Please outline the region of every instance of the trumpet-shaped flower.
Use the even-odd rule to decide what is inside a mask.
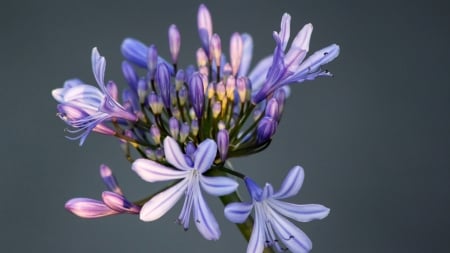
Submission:
[[[172,208],[181,197],[185,196],[184,204],[181,212],[178,218],[179,223],[183,225],[184,229],[188,229],[191,212],[192,209],[196,226],[201,234],[208,240],[217,240],[220,236],[220,230],[217,221],[202,196],[201,188],[213,196],[221,196],[233,192],[238,186],[237,182],[227,177],[211,177],[205,176],[202,174],[210,169],[216,156],[217,150],[217,145],[213,140],[209,139],[205,140],[199,144],[191,159],[190,156],[185,155],[181,150],[177,142],[171,137],[164,138],[164,151],[166,159],[174,168],[168,167],[148,159],[138,159],[133,163],[132,168],[144,181],[152,182],[174,180],[180,180],[176,184],[164,191],[157,194],[146,203],[143,206],[140,213],[140,219],[144,221],[153,221],[159,218]]]
[[[268,182],[262,190],[254,181],[247,177],[245,180],[247,188],[252,198],[252,203],[232,203],[226,206],[224,211],[227,218],[234,223],[242,223],[246,220],[253,208],[255,209],[254,224],[252,233],[246,253],[255,253],[262,252],[265,247],[273,247],[278,251],[289,250],[293,252],[309,252],[313,246],[307,235],[283,216],[302,222],[306,222],[317,219],[322,219],[328,215],[329,209],[321,205],[313,204],[301,205],[289,203],[279,200],[291,197],[298,193],[302,185],[304,177],[304,170],[299,166],[292,168],[284,180],[280,189],[275,193],[272,186]]]

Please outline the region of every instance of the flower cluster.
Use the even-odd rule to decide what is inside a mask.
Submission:
[[[132,164],[132,169],[144,180],[150,182],[169,181],[168,186],[141,201],[131,202],[124,197],[110,169],[104,165],[100,166],[101,174],[109,190],[102,193],[102,201],[76,197],[66,203],[66,209],[81,217],[93,218],[122,213],[139,214],[142,221],[152,221],[161,217],[183,196],[185,201],[177,220],[185,230],[189,228],[191,215],[199,232],[208,240],[218,240],[221,234],[218,223],[204,199],[202,191],[220,198],[226,206],[225,215],[231,221],[238,224],[249,220],[251,209],[255,208],[253,231],[250,237],[247,252],[262,252],[265,247],[279,251],[288,249],[294,252],[308,252],[313,245],[306,235],[283,216],[302,222],[324,218],[330,210],[322,205],[297,205],[279,201],[297,193],[303,181],[303,169],[297,165],[290,171],[279,191],[274,193],[272,186],[268,184],[262,189],[249,177],[229,167],[228,158],[245,156],[262,151],[269,145],[281,119],[285,102],[289,94],[289,84],[332,75],[323,66],[338,56],[340,47],[334,44],[307,56],[312,29],[312,24],[305,25],[294,38],[287,51],[290,35],[290,15],[283,14],[280,32],[273,32],[275,48],[272,54],[263,59],[250,71],[253,46],[252,36],[245,33],[233,33],[230,38],[228,58],[222,50],[222,41],[220,36],[214,32],[210,13],[205,5],[200,5],[197,16],[198,32],[201,44],[196,53],[196,64],[181,68],[178,63],[181,41],[180,31],[172,24],[168,30],[170,57],[169,61],[160,56],[155,45],[147,45],[133,38],[126,38],[121,45],[121,52],[125,59],[122,64],[122,71],[128,87],[121,92],[114,81],[105,82],[106,60],[95,47],[92,51],[92,68],[98,88],[76,79],[67,80],[62,88],[54,89],[52,94],[57,103],[58,116],[69,126],[70,139],[78,140],[81,146],[91,132],[117,137],[126,157]],[[244,181],[252,200],[248,203],[241,201],[236,193],[238,185],[237,178]],[[136,150],[140,157],[133,157],[132,149]]]

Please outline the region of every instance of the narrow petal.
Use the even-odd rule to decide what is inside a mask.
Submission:
[[[200,176],[200,183],[203,189],[210,194],[216,196],[222,196],[230,193],[236,190],[239,184],[234,180],[230,178],[226,177],[216,177]]]
[[[106,205],[102,202],[97,200],[86,198],[74,198],[66,202],[65,208],[72,213],[82,218],[97,218],[107,216],[119,213],[113,210]]]
[[[291,197],[297,194],[301,187],[304,179],[304,172],[303,168],[299,166],[294,166],[289,172],[282,183],[281,187],[273,196],[274,199],[282,199],[286,198]]]
[[[97,82],[100,86],[104,85],[104,77],[106,65],[106,61],[105,58],[100,55],[96,47],[95,46],[92,50],[92,54],[91,57],[93,73],[95,78]]]
[[[182,152],[178,144],[174,139],[170,137],[166,137],[164,140],[164,150],[165,156],[167,161],[175,167],[181,170],[191,170],[190,166],[186,163],[185,156]]]
[[[239,68],[238,77],[245,76],[246,76],[250,67],[253,51],[253,42],[252,38],[249,34],[245,33],[241,35],[241,36],[243,43],[243,50],[240,67]]]
[[[194,155],[194,165],[197,170],[201,173],[202,173],[210,169],[213,162],[216,156],[217,150],[217,146],[215,142],[214,141],[210,139],[206,139],[201,143],[199,144],[197,149]]]
[[[293,219],[300,222],[308,222],[313,220],[322,219],[326,217],[330,213],[330,209],[322,205],[314,204],[309,204],[301,205],[289,203],[283,201],[279,201],[271,198],[268,202],[270,206],[281,214],[285,216]]]
[[[229,220],[234,223],[243,223],[248,217],[253,207],[252,203],[241,202],[241,203],[236,202],[227,205],[224,210],[225,217]]]
[[[295,76],[299,75],[301,73],[312,73],[318,71],[321,66],[326,64],[330,62],[336,58],[339,54],[340,48],[337,44],[333,44],[329,46],[317,51],[306,59],[298,68],[296,71]]]
[[[180,182],[166,190],[156,195],[152,198],[141,208],[140,215],[140,219],[144,221],[153,221],[159,218],[169,211],[184,194],[187,187],[188,180],[186,178]]]
[[[194,216],[196,227],[206,240],[218,240],[221,234],[218,224],[214,216],[205,201],[199,188],[197,188],[197,192],[194,192],[195,196],[194,209]]]
[[[271,224],[275,232],[278,236],[280,241],[287,247],[289,251],[294,252],[305,253],[309,252],[312,248],[312,243],[308,236],[301,230],[293,224],[283,217],[275,213],[273,210],[269,209],[271,218]]]
[[[136,172],[142,179],[149,182],[166,181],[170,180],[179,179],[185,177],[187,172],[185,171],[180,171],[170,168],[148,159],[141,158],[132,163],[132,170]]]
[[[288,52],[285,57],[285,62],[288,67],[291,71],[294,71],[303,60],[309,50],[309,44],[313,28],[312,24],[306,24],[299,32],[292,43],[290,48]]]
[[[281,25],[280,29],[280,33],[278,35],[280,39],[283,52],[286,48],[287,44],[289,40],[290,34],[290,27],[291,17],[289,14],[285,13],[284,13],[282,17]]]
[[[251,237],[249,241],[247,249],[247,253],[259,253],[263,252],[265,243],[264,223],[265,221],[260,213],[260,210],[256,209],[255,212],[255,216],[254,225],[252,231]]]

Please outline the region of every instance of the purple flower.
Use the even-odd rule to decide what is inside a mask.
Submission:
[[[193,209],[193,216],[197,227],[200,233],[208,240],[217,240],[220,236],[220,230],[217,222],[202,195],[201,188],[210,194],[216,196],[220,196],[231,193],[237,188],[238,184],[232,179],[225,177],[211,177],[205,176],[202,174],[210,169],[216,156],[217,150],[216,142],[208,139],[199,144],[193,155],[192,160],[182,152],[176,141],[170,137],[166,137],[164,141],[164,151],[166,159],[174,168],[168,167],[156,162],[146,159],[138,159],[133,163],[132,168],[144,181],[152,182],[174,180],[181,180],[175,185],[151,198],[142,208],[140,214],[140,219],[144,221],[153,221],[163,216],[184,194],[185,198],[183,207],[178,219],[179,223],[186,229],[188,229],[191,212]]]
[[[79,135],[72,139],[80,139],[80,145],[82,145],[88,134],[100,124],[103,122],[116,118],[132,121],[137,121],[137,116],[129,112],[121,105],[116,101],[117,93],[115,84],[111,82],[105,85],[104,80],[104,75],[106,63],[105,58],[100,55],[95,47],[92,52],[92,67],[95,78],[100,88],[100,90],[93,86],[81,83],[79,80],[70,80],[65,83],[63,88],[56,89],[52,91],[53,97],[62,105],[67,105],[84,113],[84,117],[64,117],[68,114],[66,110],[61,111],[63,120],[68,124],[77,130],[70,131],[74,133],[83,132]]]
[[[290,170],[278,191],[274,192],[272,185],[267,183],[262,190],[254,181],[249,178],[245,179],[247,188],[252,198],[252,203],[232,203],[226,206],[224,211],[227,218],[234,223],[243,223],[247,218],[254,206],[255,212],[253,230],[246,253],[258,253],[263,251],[264,247],[274,247],[278,252],[288,250],[295,252],[309,252],[312,247],[312,243],[307,235],[283,216],[302,222],[307,222],[312,220],[325,218],[329,214],[329,209],[321,205],[313,204],[301,205],[285,202],[279,200],[291,197],[297,194],[302,185],[304,177],[304,171],[299,165]]]
[[[138,214],[140,210],[140,207],[132,203],[125,198],[110,168],[105,165],[100,165],[100,174],[108,190],[102,193],[102,201],[88,198],[73,198],[66,202],[65,207],[70,212],[82,218],[96,218],[118,214],[123,213],[134,214]]]
[[[282,17],[280,33],[274,32],[273,37],[276,42],[276,46],[273,55],[262,60],[255,68],[249,76],[252,81],[253,87],[253,94],[252,99],[254,103],[258,103],[263,100],[269,95],[279,88],[290,83],[298,82],[302,82],[306,80],[312,80],[319,76],[332,76],[327,70],[322,70],[321,66],[326,64],[335,59],[339,54],[339,45],[333,44],[314,53],[304,61],[306,55],[309,50],[309,44],[311,35],[313,28],[311,24],[306,24],[299,32],[294,39],[289,50],[284,54],[290,37],[290,15],[286,13]]]

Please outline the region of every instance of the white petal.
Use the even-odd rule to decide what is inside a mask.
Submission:
[[[280,241],[287,247],[289,251],[294,252],[306,253],[310,251],[312,247],[312,242],[305,233],[293,224],[283,217],[278,214],[276,214],[273,210],[269,208],[270,215],[271,219],[271,224],[275,232],[278,236]]]
[[[177,142],[171,137],[166,137],[164,140],[164,153],[167,161],[175,167],[182,170],[191,170],[190,166],[186,163],[185,156],[182,152]]]
[[[217,146],[215,142],[214,141],[210,139],[206,139],[201,143],[199,144],[197,149],[195,153],[194,154],[194,167],[201,173],[202,173],[210,169],[213,162],[216,156],[217,152]]]
[[[234,180],[230,178],[226,177],[215,177],[201,176],[200,179],[200,183],[203,189],[210,194],[216,196],[222,196],[230,193],[236,190],[238,186],[238,183]]]
[[[170,168],[148,159],[141,158],[132,163],[132,170],[136,172],[142,179],[149,182],[166,181],[175,179],[179,179],[185,177],[188,172],[184,171],[180,171]]]
[[[208,240],[218,240],[221,234],[218,224],[214,216],[204,200],[199,188],[197,188],[197,192],[194,192],[195,196],[194,211],[194,217],[197,228],[204,238]]]
[[[153,221],[159,218],[172,208],[175,204],[180,198],[183,194],[184,196],[187,185],[188,180],[185,179],[180,182],[166,190],[156,195],[147,202],[142,208],[140,212],[140,219],[144,221]]]
[[[289,203],[272,199],[268,201],[268,202],[271,207],[283,215],[287,217],[291,218],[300,222],[307,222],[318,219],[322,219],[326,217],[329,213],[330,209],[322,205],[314,204],[309,204],[301,205]]]
[[[259,253],[263,252],[265,243],[264,224],[264,220],[261,214],[259,208],[256,208],[255,213],[254,225],[252,231],[251,237],[249,241],[247,249],[247,253]]]
[[[96,80],[100,87],[104,86],[104,77],[106,65],[106,61],[105,58],[100,55],[96,47],[95,46],[92,50],[91,60],[92,64],[93,73]]]
[[[250,65],[252,57],[253,51],[253,42],[252,37],[248,34],[245,33],[241,35],[241,36],[243,43],[243,52],[240,66],[238,75],[239,77],[247,75]]]
[[[274,199],[282,199],[290,197],[296,195],[300,189],[302,185],[304,178],[304,172],[303,168],[299,166],[295,166],[290,170],[288,174],[285,178],[281,186],[281,187],[273,196]]]
[[[242,203],[236,202],[227,205],[224,210],[224,213],[227,219],[234,223],[243,223],[248,217],[253,207],[253,203],[240,202]]]

